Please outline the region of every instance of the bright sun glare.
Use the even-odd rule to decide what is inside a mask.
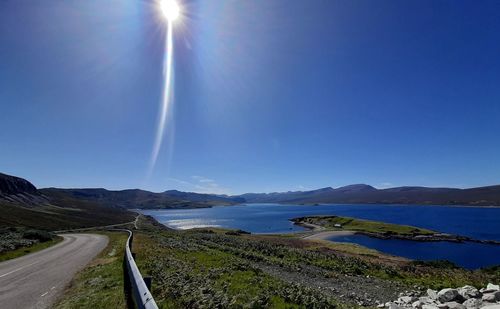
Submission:
[[[180,8],[178,4],[175,0],[161,0],[160,4],[162,12],[169,22],[172,22],[178,18],[180,14]]]

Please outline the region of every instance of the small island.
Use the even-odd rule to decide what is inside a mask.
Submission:
[[[290,220],[296,224],[318,232],[306,238],[328,238],[326,237],[342,234],[360,234],[375,238],[386,239],[399,239],[417,241],[450,241],[454,242],[473,241],[477,241],[467,237],[443,233],[412,226],[395,224],[354,218],[337,216],[312,216],[308,217],[301,217]]]

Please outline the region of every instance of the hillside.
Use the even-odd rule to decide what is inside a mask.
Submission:
[[[100,204],[112,207],[119,207],[129,209],[135,209],[139,208],[148,209],[189,208],[195,208],[210,207],[216,205],[232,205],[245,202],[244,198],[236,197],[231,197],[207,194],[203,194],[173,190],[157,193],[137,189],[133,189],[117,191],[102,189],[67,189],[50,188],[40,190],[43,194],[52,198],[64,199],[68,198],[91,202],[96,202]]]
[[[446,205],[460,205],[483,206],[495,205],[500,207],[500,185],[467,189],[445,188],[411,187],[400,187],[384,189],[377,189],[371,186],[362,184],[357,184],[338,188],[325,188],[317,190],[307,191],[286,192],[280,193],[245,194],[238,196],[243,198],[249,203],[291,203],[304,204],[327,203],[379,204],[403,204]]]
[[[135,215],[123,209],[115,207],[107,207],[95,202],[91,202],[69,197],[61,197],[46,195],[27,180],[20,178],[3,174],[0,174],[0,227],[28,227],[51,230],[58,230],[62,229],[106,225],[128,222],[134,220]]]

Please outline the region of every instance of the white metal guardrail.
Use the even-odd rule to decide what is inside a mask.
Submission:
[[[133,256],[130,249],[133,235],[132,231],[126,230],[129,234],[129,236],[126,244],[125,255],[125,260],[126,268],[128,272],[128,278],[130,281],[131,288],[136,305],[140,309],[159,309],[141,274],[136,264]]]
[[[133,235],[132,230],[126,229],[114,228],[121,225],[129,224],[132,222],[120,224],[107,226],[86,228],[75,229],[60,231],[56,231],[57,233],[72,232],[100,229],[114,231],[121,231],[128,232],[129,236],[126,243],[124,261],[124,271],[126,271],[125,280],[128,280],[129,286],[131,290],[135,305],[140,309],[159,309],[135,262],[133,255],[131,251]]]

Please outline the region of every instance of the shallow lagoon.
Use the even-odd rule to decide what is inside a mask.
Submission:
[[[500,241],[500,208],[487,208],[444,206],[396,205],[321,205],[314,206],[267,204],[249,204],[245,205],[196,209],[156,210],[141,210],[142,213],[154,216],[158,221],[170,227],[178,229],[184,229],[200,227],[219,227],[240,229],[255,233],[285,233],[303,231],[302,227],[294,225],[289,219],[297,217],[315,215],[330,215],[349,216],[364,219],[411,225],[447,233],[457,234],[483,240],[495,240]],[[335,241],[352,242],[392,254],[422,260],[447,259],[466,268],[475,268],[488,266],[500,263],[500,246],[471,243],[461,244],[445,242],[438,242],[426,243],[398,240],[385,240],[375,239],[359,235],[330,239]]]

